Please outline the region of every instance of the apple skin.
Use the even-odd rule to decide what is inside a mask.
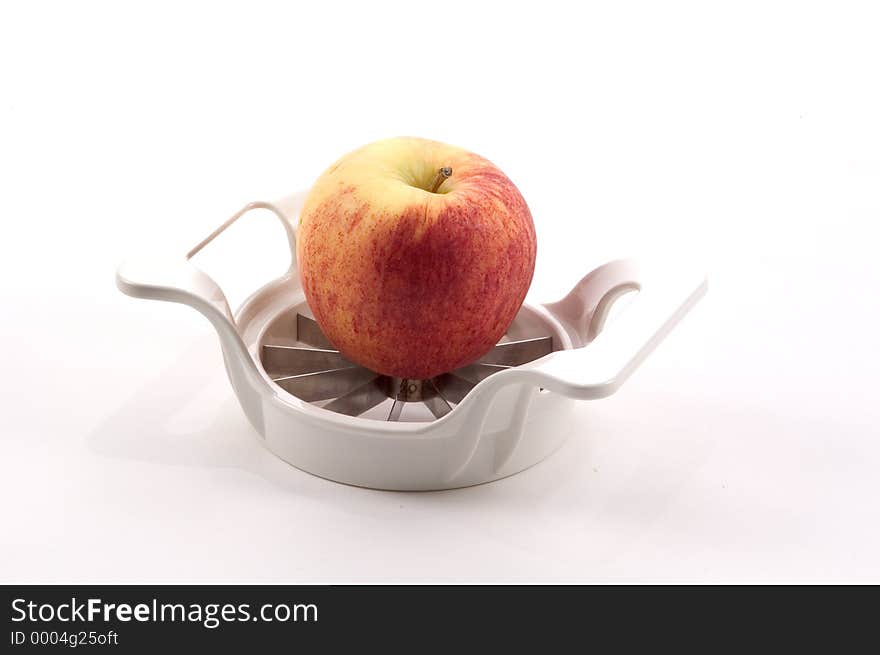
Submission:
[[[300,215],[297,237],[297,261],[306,299],[325,335],[347,358],[379,373],[402,378],[427,379],[470,363],[489,351],[503,335],[522,305],[535,269],[536,237],[530,210],[516,186],[491,162],[463,149],[420,138],[398,137],[369,144],[342,157],[321,175],[309,193]],[[452,175],[433,193],[429,191],[441,167],[452,167]]]

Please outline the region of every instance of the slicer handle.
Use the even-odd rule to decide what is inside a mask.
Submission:
[[[118,288],[123,292],[133,297],[182,303],[192,306],[210,318],[224,319],[230,323],[234,322],[225,296],[220,288],[212,278],[182,257],[176,258],[146,257],[126,260],[117,270],[116,280]]]
[[[221,318],[234,325],[234,320],[224,293],[212,278],[188,261],[236,221],[252,209],[269,209],[280,219],[290,244],[291,253],[295,253],[295,219],[305,198],[305,192],[299,192],[272,203],[260,201],[248,203],[187,253],[185,257],[153,257],[127,260],[117,270],[117,286],[126,294],[135,297],[176,302],[190,305],[212,318]]]
[[[604,397],[613,394],[707,290],[707,278],[698,270],[641,261],[625,260],[609,264],[611,277],[605,280],[605,292],[589,314],[590,321],[581,327],[587,331],[581,336],[588,343],[584,347],[555,352],[535,362],[520,367],[520,372],[536,385],[572,397],[586,399]],[[600,329],[612,296],[627,288],[638,288],[639,292],[630,305],[605,329]],[[603,267],[587,276],[572,292],[588,298],[590,277],[602,271]]]
[[[637,260],[623,259],[609,262],[597,268],[582,278],[564,298],[556,302],[544,305],[561,325],[570,339],[574,348],[578,348],[592,341],[600,333],[612,303],[627,291],[639,290],[641,285],[640,281],[643,277],[640,264]]]
[[[194,256],[246,213],[254,209],[266,209],[274,213],[280,220],[287,236],[292,256],[295,258],[296,244],[295,238],[296,224],[295,220],[301,208],[306,196],[306,192],[298,192],[273,203],[262,201],[250,202],[233,215],[189,251],[186,255],[186,259],[190,259]],[[292,268],[296,263],[294,259],[291,264]]]
[[[477,385],[460,405],[470,405],[477,412],[481,400],[491,399],[503,387],[520,384],[543,388],[576,399],[596,399],[612,395],[707,290],[707,279],[699,270],[654,264],[642,261],[620,260],[598,268],[583,279],[564,300],[547,306],[571,337],[575,345],[580,341],[584,346],[556,351],[538,360],[494,374]],[[600,330],[613,298],[626,289],[638,289],[639,293],[618,317],[605,328]]]
[[[265,384],[237,329],[224,292],[211,277],[191,263],[190,259],[248,211],[261,208],[270,210],[280,219],[291,247],[292,258],[291,268],[295,268],[295,220],[307,192],[300,192],[274,203],[262,202],[249,203],[189,251],[185,256],[136,258],[125,261],[117,270],[116,282],[119,289],[129,296],[187,304],[202,313],[212,324],[219,336],[229,377],[245,411],[260,433],[264,433],[260,389]]]
[[[473,426],[470,447],[449,479],[454,480],[465,470],[476,452],[484,433],[483,424],[499,391],[510,386],[521,387],[517,406],[522,413],[520,424],[524,424],[526,411],[534,395],[534,388],[540,388],[576,399],[596,399],[612,395],[707,290],[706,277],[696,269],[682,269],[632,260],[619,260],[601,266],[583,278],[566,297],[545,307],[567,335],[573,347],[555,351],[537,360],[493,374],[477,384],[455,409],[463,423]],[[518,449],[523,433],[521,428],[496,444],[496,471],[503,474]],[[602,327],[613,300],[627,289],[638,289],[639,293],[617,318],[606,327]]]

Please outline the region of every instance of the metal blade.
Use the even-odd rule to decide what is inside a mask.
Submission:
[[[374,372],[358,367],[350,367],[316,372],[279,378],[273,381],[285,390],[297,397],[308,402],[321,400],[334,399],[345,394],[362,385],[376,376]]]
[[[388,398],[377,383],[378,378],[374,376],[372,380],[356,388],[325,405],[324,409],[351,416],[358,416],[378,405]]]
[[[323,333],[315,319],[296,312],[296,342],[310,346],[265,344],[262,348],[262,363],[269,376],[283,389],[307,402],[329,401],[322,406],[331,411],[350,416],[359,416],[383,403],[389,396],[393,401],[386,420],[399,421],[406,402],[422,402],[437,419],[452,411],[452,406],[461,402],[477,384],[494,373],[538,359],[553,351],[553,337],[540,337],[500,343],[477,362],[429,380],[402,379],[379,375],[355,364],[341,355]],[[282,336],[277,337],[282,344],[292,338]],[[286,335],[293,331],[287,328]]]
[[[434,393],[423,398],[423,402],[436,418],[440,418],[453,410],[432,381],[428,380],[427,383],[432,389]]]
[[[265,344],[262,350],[262,361],[265,369],[272,379],[276,378],[335,369],[353,367],[353,363],[344,358],[337,350],[330,350]]]
[[[520,365],[535,360],[552,352],[552,337],[547,336],[528,339],[505,342],[497,345],[483,357],[478,360],[479,363],[513,366]]]
[[[450,402],[458,404],[476,384],[451,373],[447,373],[437,377],[432,380],[439,393],[440,393]]]
[[[318,324],[313,318],[307,317],[301,314],[297,314],[296,319],[297,339],[301,342],[320,349],[336,349],[330,342],[324,334]]]
[[[398,421],[401,415],[405,402],[401,400],[394,400],[394,402],[387,418],[387,421]]]
[[[454,375],[469,381],[475,384],[495,373],[512,367],[502,365],[475,363],[453,371]]]

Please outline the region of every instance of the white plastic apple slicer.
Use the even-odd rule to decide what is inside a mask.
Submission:
[[[251,202],[184,256],[174,260],[140,260],[125,262],[117,272],[117,286],[130,296],[188,304],[208,318],[218,333],[229,378],[245,413],[272,452],[295,467],[341,483],[390,490],[435,490],[475,485],[514,474],[548,457],[577,427],[570,414],[576,400],[593,400],[612,395],[706,290],[706,278],[698,271],[687,271],[630,260],[611,261],[588,273],[561,301],[540,305],[524,304],[500,344],[476,363],[428,380],[401,380],[378,375],[345,359],[326,339],[308,309],[294,260],[286,273],[251,295],[234,316],[219,285],[188,260],[246,212],[259,208],[271,210],[282,222],[294,254],[297,218],[306,194],[302,191],[276,203]],[[603,330],[609,308],[616,298],[629,290],[639,290],[633,301]]]

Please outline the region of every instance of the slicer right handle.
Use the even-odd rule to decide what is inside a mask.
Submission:
[[[472,435],[468,451],[448,479],[453,482],[467,468],[477,450],[484,433],[483,426],[495,397],[504,387],[519,386],[520,390],[516,405],[520,417],[513,423],[523,426],[529,403],[534,399],[534,389],[539,388],[577,399],[599,399],[613,394],[706,291],[707,279],[698,269],[684,269],[632,260],[621,260],[605,264],[586,276],[563,300],[546,306],[568,334],[575,347],[555,351],[537,360],[496,373],[481,381],[455,409]],[[503,475],[514,472],[506,468],[514,457],[521,440],[523,427],[518,432],[496,443],[496,473]],[[614,298],[629,288],[640,290],[638,296],[606,329],[601,328]]]
[[[697,269],[639,261],[618,263],[624,267],[616,273],[628,269],[634,274],[618,278],[620,283],[612,286],[610,291],[630,285],[640,290],[635,299],[612,323],[592,338],[587,331],[584,338],[589,341],[584,347],[558,351],[510,372],[508,383],[518,379],[572,397],[585,399],[605,397],[614,393],[706,291],[707,283],[705,275]],[[596,321],[603,321],[607,308],[602,306],[610,288],[598,286],[606,291],[588,314],[594,330]],[[492,377],[501,377],[505,372]]]
[[[610,278],[615,284],[597,286],[598,305],[583,304],[573,316],[583,315],[589,325],[602,320],[608,308],[600,305],[609,292],[622,285],[638,283],[639,295],[610,325],[584,346],[555,351],[537,360],[496,373],[483,380],[460,403],[459,408],[467,407],[483,420],[489,403],[503,387],[520,384],[543,389],[577,399],[597,399],[611,395],[618,389],[707,290],[707,279],[699,270],[631,261],[611,269],[615,274]],[[582,287],[582,299],[591,297],[592,292]],[[585,280],[598,281],[591,273]],[[553,311],[559,311],[552,305],[547,305]],[[626,275],[615,277],[628,271]]]
[[[602,330],[607,314],[613,302],[626,292],[640,290],[643,277],[642,267],[639,261],[630,259],[622,259],[609,262],[595,269],[578,282],[572,290],[560,301],[544,304],[565,330],[572,343],[572,347],[579,348],[591,342]]]

